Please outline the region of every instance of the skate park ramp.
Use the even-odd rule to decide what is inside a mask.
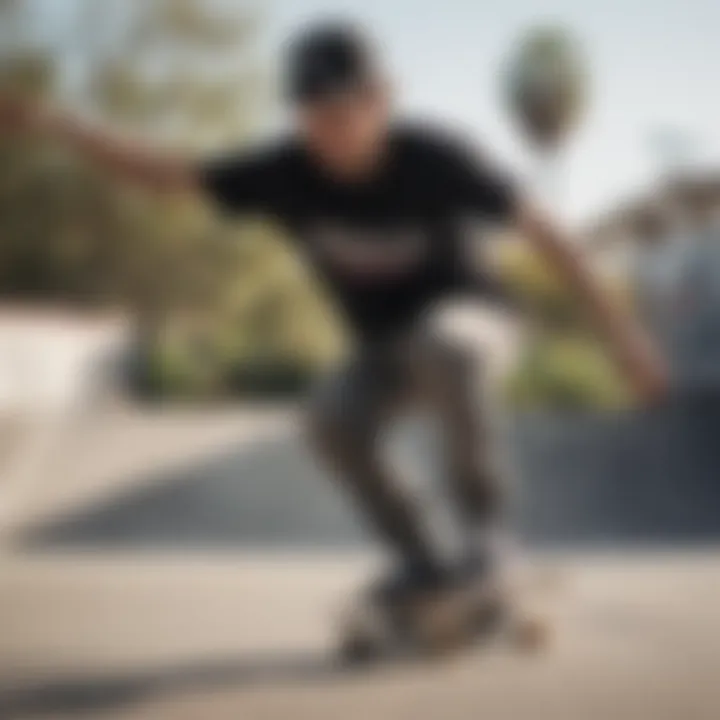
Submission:
[[[0,717],[15,720],[86,717],[95,720],[163,720],[203,717],[243,719],[418,718],[526,717],[648,719],[686,717],[711,720],[718,717],[720,559],[716,547],[685,553],[678,545],[718,540],[717,442],[720,414],[716,407],[677,407],[645,417],[524,417],[513,424],[512,435],[527,492],[520,517],[525,535],[541,544],[568,547],[622,545],[619,552],[538,553],[539,568],[549,561],[554,579],[542,600],[555,637],[547,652],[531,658],[504,648],[469,653],[450,662],[356,672],[338,666],[334,655],[340,611],[377,569],[348,500],[329,486],[302,449],[296,427],[282,422],[271,432],[248,439],[244,420],[199,418],[169,423],[163,440],[148,424],[125,443],[115,427],[106,438],[90,436],[98,454],[128,455],[140,435],[152,443],[156,461],[163,446],[182,447],[203,430],[220,441],[178,464],[152,462],[161,469],[120,481],[111,494],[97,493],[49,514],[21,535],[20,551],[0,556],[3,581],[0,585]],[[416,460],[427,445],[419,434],[411,434],[408,448]],[[674,545],[665,552],[632,551],[629,545]]]
[[[536,546],[689,545],[715,543],[720,537],[720,399],[684,401],[651,413],[599,416],[526,415],[514,421],[507,435],[520,487],[517,519],[524,538]],[[346,497],[326,479],[307,455],[294,428],[237,448],[230,442],[212,453],[176,469],[153,471],[125,491],[42,523],[23,535],[23,542],[30,547],[184,548],[285,547],[355,548],[368,542]],[[426,442],[411,433],[406,450],[421,473],[427,474]]]

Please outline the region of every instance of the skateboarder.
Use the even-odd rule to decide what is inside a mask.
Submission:
[[[448,575],[409,498],[382,458],[381,441],[391,417],[408,401],[423,401],[439,418],[446,438],[447,476],[467,538],[465,557],[478,574],[491,567],[489,531],[502,515],[503,486],[488,443],[483,387],[477,387],[480,368],[492,363],[492,344],[480,353],[474,344],[462,342],[436,319],[436,307],[455,298],[473,298],[487,308],[502,308],[503,294],[478,253],[471,223],[513,225],[566,281],[594,320],[600,335],[639,395],[650,402],[663,394],[665,371],[639,328],[610,302],[585,267],[572,240],[522,197],[514,182],[456,136],[397,118],[387,78],[376,48],[357,28],[339,24],[306,29],[289,47],[285,71],[287,99],[295,117],[291,132],[267,145],[194,165],[139,149],[49,110],[31,109],[0,101],[0,120],[6,128],[35,124],[59,135],[115,172],[156,189],[201,192],[228,214],[265,213],[284,224],[337,303],[357,341],[351,360],[326,379],[310,404],[308,426],[312,446],[331,467],[338,482],[353,497],[365,520],[398,560],[398,569],[384,589],[412,594],[445,587]]]

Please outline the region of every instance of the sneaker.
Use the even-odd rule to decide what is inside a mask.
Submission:
[[[440,568],[430,563],[404,563],[388,575],[384,577],[371,588],[371,597],[387,606],[393,606],[414,600],[420,597],[428,596],[442,592],[453,586],[455,579],[455,573],[449,569]]]

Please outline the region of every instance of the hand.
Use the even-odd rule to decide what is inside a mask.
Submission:
[[[633,383],[635,391],[640,401],[646,405],[656,405],[666,399],[671,387],[669,370],[659,358],[646,356],[637,366],[633,374]]]

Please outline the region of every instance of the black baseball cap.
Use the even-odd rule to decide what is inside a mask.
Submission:
[[[300,104],[326,98],[362,87],[378,79],[380,75],[377,53],[373,43],[357,25],[336,23],[314,26],[303,31],[291,41],[286,59],[286,93],[291,102]]]

